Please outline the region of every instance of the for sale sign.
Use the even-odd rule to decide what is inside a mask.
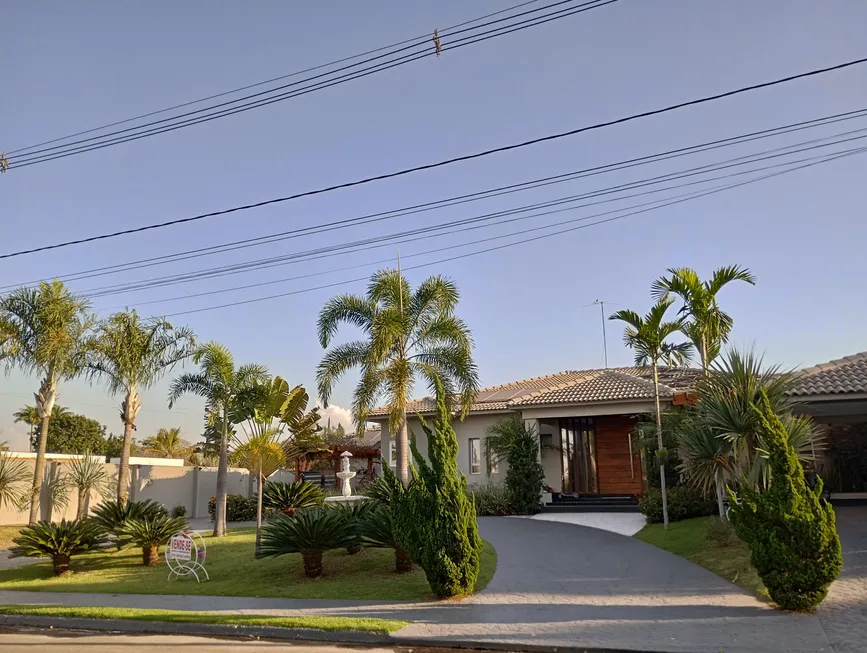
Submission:
[[[179,534],[170,538],[166,555],[166,559],[183,560],[191,560],[192,550],[192,539],[188,536],[184,534]]]

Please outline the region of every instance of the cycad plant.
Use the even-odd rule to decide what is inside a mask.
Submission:
[[[160,504],[151,500],[147,500],[139,502],[133,501],[124,502],[116,500],[109,500],[101,503],[94,508],[90,521],[94,523],[106,534],[114,537],[119,549],[129,541],[122,529],[128,521],[134,519],[150,519],[162,514],[166,514],[165,508]]]
[[[608,319],[626,322],[623,339],[625,344],[635,352],[635,364],[641,366],[650,365],[652,369],[654,388],[659,466],[664,528],[669,527],[665,470],[665,452],[663,439],[662,416],[660,401],[658,368],[660,363],[670,366],[679,366],[688,361],[692,345],[688,342],[673,343],[668,339],[683,330],[684,322],[682,318],[667,322],[664,316],[675,300],[670,297],[663,297],[658,300],[645,317],[640,316],[632,310],[620,310],[611,315]]]
[[[159,560],[159,547],[166,544],[171,537],[187,527],[186,519],[182,517],[171,518],[165,512],[147,517],[131,519],[126,521],[119,531],[131,544],[141,548],[144,566],[155,566]]]
[[[361,377],[354,393],[352,409],[359,432],[363,432],[369,413],[381,395],[387,398],[389,413],[389,431],[396,438],[398,476],[405,485],[409,482],[408,433],[406,421],[406,407],[416,380],[423,380],[433,392],[437,381],[442,384],[450,411],[456,398],[464,418],[475,398],[479,383],[477,369],[472,357],[472,341],[469,327],[454,314],[459,298],[457,286],[449,279],[438,276],[428,278],[413,292],[399,271],[385,269],[373,274],[365,296],[343,295],[332,298],[321,311],[318,322],[318,336],[323,349],[328,347],[342,322],[360,328],[366,339],[343,343],[327,351],[318,368],[317,377],[319,396],[326,408],[334,386],[347,370],[358,367],[361,371]]]
[[[397,534],[397,524],[391,507],[386,504],[379,504],[373,506],[361,519],[358,527],[364,546],[393,549],[395,553],[395,572],[400,573],[406,573],[413,569],[412,561],[408,553],[400,544]]]
[[[70,462],[68,471],[64,479],[65,485],[75,491],[77,496],[76,521],[87,517],[87,504],[93,493],[104,495],[109,493],[111,477],[106,470],[102,458],[85,453],[82,457]]]
[[[302,554],[305,576],[315,578],[321,575],[323,570],[322,561],[323,553],[328,550],[345,547],[353,543],[355,535],[348,527],[346,519],[337,511],[316,507],[298,511],[294,517],[282,516],[269,522],[263,530],[259,557],[270,557],[298,553]]]
[[[280,511],[291,517],[299,510],[322,504],[324,497],[324,491],[318,486],[306,481],[297,481],[292,483],[269,481],[264,484],[263,501],[265,507]]]
[[[20,505],[21,497],[25,495],[27,481],[30,477],[29,467],[24,460],[13,458],[4,453],[0,453],[0,508]]]
[[[89,313],[89,301],[75,295],[58,280],[51,282],[41,282],[37,288],[18,288],[0,299],[0,356],[8,367],[16,367],[25,373],[36,373],[41,379],[39,390],[34,396],[41,423],[38,441],[35,448],[37,453],[29,500],[29,523],[36,523],[45,465],[46,446],[53,406],[56,402],[59,381],[72,379],[81,372],[85,363],[85,354],[93,342],[89,335],[96,319]]]
[[[347,554],[354,555],[360,552],[364,546],[360,532],[360,524],[377,504],[375,502],[367,500],[360,500],[348,504],[344,503],[326,504],[326,508],[334,511],[341,515],[346,522],[346,527],[353,535],[353,539],[351,543],[346,546]]]
[[[14,556],[24,556],[49,557],[53,560],[54,574],[59,576],[70,572],[70,560],[72,556],[92,551],[100,546],[105,541],[105,535],[98,525],[89,520],[73,521],[62,520],[59,524],[44,520],[24,527],[13,541],[15,545],[12,550]]]

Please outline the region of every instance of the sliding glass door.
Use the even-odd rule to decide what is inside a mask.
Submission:
[[[592,418],[559,418],[563,487],[563,492],[569,494],[598,494],[598,481],[596,465],[596,453],[595,432]]]

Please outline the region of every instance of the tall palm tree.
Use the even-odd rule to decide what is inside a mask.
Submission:
[[[257,506],[257,519],[255,553],[260,554],[262,516],[264,480],[287,463],[284,447],[279,441],[279,429],[271,427],[249,436],[246,441],[236,446],[232,455],[234,463],[246,469],[252,474],[256,474],[258,491]]]
[[[149,455],[166,458],[186,458],[191,452],[192,448],[192,444],[181,437],[181,431],[180,427],[174,427],[170,429],[160,428],[156,435],[143,439],[142,444]]]
[[[388,401],[390,433],[397,434],[397,463],[399,476],[404,484],[408,483],[408,436],[406,420],[406,406],[417,378],[423,379],[433,393],[439,379],[451,404],[457,396],[462,418],[466,416],[474,400],[479,385],[478,372],[472,357],[472,339],[468,326],[454,314],[460,294],[453,281],[440,276],[429,277],[413,292],[399,271],[385,269],[373,274],[365,296],[343,295],[332,298],[321,311],[318,322],[318,334],[322,348],[327,348],[342,322],[364,330],[365,338],[335,346],[325,354],[317,370],[318,392],[323,405],[327,407],[334,385],[349,368],[359,367],[361,378],[354,392],[353,410],[358,429],[363,432],[369,413],[378,398],[384,394]]]
[[[169,408],[173,406],[182,395],[194,394],[204,398],[208,407],[209,415],[219,416],[222,429],[220,444],[216,494],[216,507],[214,536],[223,536],[226,532],[226,490],[228,471],[228,455],[229,433],[232,425],[230,421],[230,412],[238,395],[248,389],[256,382],[261,382],[267,380],[268,372],[264,366],[256,364],[245,364],[236,368],[233,356],[227,348],[215,342],[209,342],[199,347],[193,355],[193,362],[200,366],[200,372],[184,373],[172,381],[169,392]]]
[[[23,408],[13,413],[14,421],[16,423],[26,423],[29,427],[28,447],[32,448],[34,437],[34,428],[41,423],[41,418],[39,414],[39,411],[36,406],[26,405]]]
[[[8,367],[16,367],[27,373],[35,373],[41,377],[40,389],[34,395],[41,422],[31,493],[29,523],[36,523],[38,515],[38,500],[43,480],[47,437],[53,408],[57,399],[58,382],[77,376],[83,368],[86,350],[90,343],[89,334],[96,321],[89,312],[89,301],[75,295],[59,281],[41,282],[37,288],[20,288],[0,299],[0,359],[5,359]]]
[[[721,310],[717,302],[717,295],[722,288],[731,282],[740,281],[755,285],[756,279],[749,269],[738,266],[726,266],[715,270],[710,280],[702,281],[694,270],[687,268],[670,268],[666,271],[671,276],[658,278],[652,285],[652,294],[657,299],[667,298],[671,293],[678,296],[685,302],[680,312],[687,318],[683,330],[693,343],[700,355],[703,371],[707,372],[711,363],[718,355],[722,345],[727,341],[734,321],[728,314]]]
[[[657,426],[657,438],[664,526],[667,530],[668,522],[667,495],[665,473],[662,415],[660,403],[658,367],[660,363],[670,366],[680,366],[689,360],[692,344],[688,342],[674,343],[667,341],[671,336],[683,330],[683,318],[670,321],[665,321],[665,315],[675,299],[667,297],[659,300],[643,318],[632,310],[621,310],[612,314],[609,319],[625,322],[624,343],[635,352],[635,364],[641,366],[650,365],[652,369],[654,388],[655,410]]]
[[[175,328],[167,321],[161,318],[140,319],[136,310],[115,313],[99,326],[94,346],[88,357],[88,371],[90,378],[106,381],[110,395],[122,393],[124,397],[120,407],[120,417],[124,426],[124,435],[118,472],[117,501],[125,502],[128,494],[129,476],[129,461],[133,430],[136,430],[135,420],[141,407],[140,391],[149,389],[177,364],[193,354],[195,341],[194,333],[188,328]]]

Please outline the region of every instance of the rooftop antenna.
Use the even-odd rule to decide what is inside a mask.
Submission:
[[[585,305],[585,307],[599,305],[601,313],[602,332],[603,340],[604,364],[606,370],[608,367],[607,340],[606,328],[605,324],[606,320],[605,310],[604,308],[605,304],[616,304],[613,302],[597,299],[591,304]]]

